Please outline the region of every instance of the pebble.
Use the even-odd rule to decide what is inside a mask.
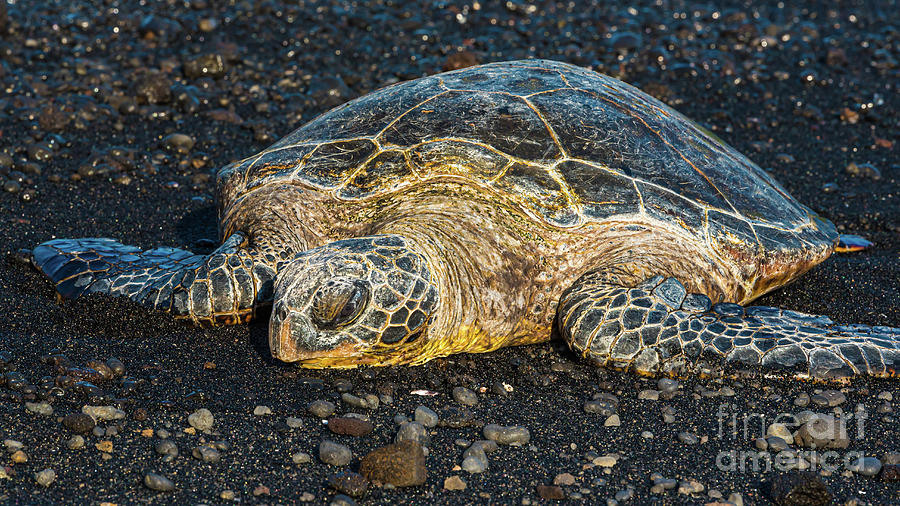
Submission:
[[[357,408],[374,410],[378,408],[379,404],[379,400],[378,397],[372,394],[366,394],[361,397],[348,393],[344,393],[340,395],[344,402],[349,405]]]
[[[882,391],[877,395],[877,399],[886,401],[890,402],[893,401],[893,395],[891,391]]]
[[[612,468],[617,464],[618,458],[613,455],[606,455],[604,456],[600,456],[594,459],[593,459],[592,463],[597,466],[605,468]]]
[[[555,485],[570,486],[575,484],[575,478],[572,474],[568,473],[560,473],[554,477],[553,484]]]
[[[618,414],[613,414],[607,418],[604,422],[604,426],[609,427],[618,427],[622,424],[620,418]]]
[[[530,441],[530,432],[525,426],[502,426],[495,424],[486,424],[483,429],[483,433],[486,439],[494,441],[500,444],[519,446],[526,444]]]
[[[420,405],[415,409],[414,420],[419,423],[428,428],[432,428],[438,425],[439,419],[438,414],[426,406]]]
[[[94,429],[95,425],[94,418],[86,413],[72,413],[63,417],[63,425],[69,430],[76,433],[87,433]]]
[[[693,479],[688,480],[684,480],[679,483],[678,490],[678,494],[688,495],[701,493],[706,488],[703,484]]]
[[[319,459],[324,463],[336,466],[344,466],[349,465],[352,457],[352,452],[347,446],[328,440],[323,440],[319,446]]]
[[[789,443],[783,439],[779,437],[775,436],[770,436],[765,440],[765,447],[763,450],[767,449],[773,453],[778,453],[788,449],[789,447]]]
[[[363,458],[360,464],[360,473],[371,481],[376,481],[390,484],[397,487],[413,486],[424,484],[427,476],[423,447],[414,441],[407,440],[373,450]]]
[[[542,499],[549,500],[561,500],[565,499],[565,494],[561,487],[554,485],[538,485],[536,488],[537,493]]]
[[[666,393],[676,392],[680,387],[680,383],[675,380],[667,378],[662,378],[658,380],[657,385],[660,392],[668,392]]]
[[[357,504],[352,498],[344,494],[338,494],[334,496],[329,504],[331,506],[356,506]],[[314,497],[310,497],[309,499],[305,501],[303,500],[305,496],[301,496],[301,502],[307,502],[312,501]]]
[[[900,452],[888,452],[883,455],[881,461],[886,465],[900,465]]]
[[[471,407],[478,404],[478,399],[476,394],[471,390],[467,388],[463,387],[455,387],[452,392],[452,395],[455,400],[462,405]]]
[[[616,410],[616,406],[605,400],[589,400],[584,403],[583,410],[587,413],[594,413],[609,417],[614,414]]]
[[[846,397],[842,392],[835,390],[827,390],[818,394],[811,396],[811,401],[818,406],[829,407],[833,407],[842,404],[846,401]]]
[[[153,473],[148,473],[144,475],[143,483],[146,487],[161,492],[169,492],[175,490],[175,485],[171,480],[161,475]]]
[[[456,475],[445,478],[443,487],[445,490],[458,491],[462,491],[467,487],[467,483],[462,478]]]
[[[638,399],[643,400],[650,400],[655,401],[659,400],[659,390],[646,389],[641,391],[640,391],[638,395]]]
[[[165,455],[173,457],[177,457],[179,453],[177,445],[173,441],[166,439],[159,441],[155,446],[155,451],[161,455]]]
[[[164,137],[162,143],[164,148],[172,152],[180,154],[187,154],[193,147],[195,143],[194,139],[187,135],[179,133],[174,133]]]
[[[30,402],[26,402],[25,407],[26,411],[36,414],[44,416],[51,416],[54,411],[52,407],[49,403],[45,402],[35,403]]]
[[[847,448],[849,444],[845,422],[830,415],[825,415],[815,414],[799,428],[794,436],[796,443],[804,447],[836,449]]]
[[[773,423],[768,426],[766,434],[768,436],[772,436],[777,437],[783,440],[788,444],[793,444],[794,438],[792,433],[785,424],[778,423]]]
[[[313,415],[323,419],[331,416],[335,410],[335,404],[326,400],[317,400],[312,402],[307,406],[307,410]]]
[[[57,476],[54,470],[48,468],[43,470],[36,473],[34,477],[36,482],[40,485],[44,487],[48,487],[55,481]]]
[[[328,428],[332,433],[357,437],[368,435],[374,430],[374,425],[369,421],[351,417],[335,417],[328,419]]]
[[[808,406],[811,400],[809,394],[804,392],[800,392],[793,401],[793,405],[800,407],[804,407]]]
[[[846,172],[852,175],[869,178],[873,180],[880,180],[882,176],[881,171],[873,165],[869,163],[858,163],[850,162],[846,168]]]
[[[698,436],[692,433],[686,432],[680,432],[677,437],[683,443],[690,445],[698,444],[699,440]]]
[[[303,427],[303,422],[301,418],[293,417],[286,417],[285,422],[288,427],[292,429],[295,429]]]
[[[197,430],[205,432],[210,430],[215,423],[215,419],[212,413],[207,408],[201,408],[188,415],[188,423]]]
[[[417,422],[403,422],[400,426],[394,440],[395,443],[399,443],[403,441],[414,441],[423,446],[429,446],[431,441],[431,436],[423,425]]]
[[[86,405],[82,407],[82,412],[93,417],[94,419],[105,420],[103,421],[123,419],[127,416],[125,412],[112,406],[96,406]]]
[[[875,476],[882,470],[882,462],[878,459],[874,457],[861,457],[848,466],[848,469],[852,472],[866,476]]]
[[[364,477],[358,473],[350,471],[331,474],[327,479],[328,485],[332,488],[351,497],[361,497],[368,491],[369,481]]]
[[[267,406],[263,405],[257,405],[253,411],[253,416],[267,416],[273,414],[272,410]]]
[[[75,450],[83,448],[85,446],[85,442],[84,438],[80,435],[74,435],[68,440],[66,444],[69,449]]]
[[[192,453],[193,457],[204,462],[213,463],[217,463],[221,460],[221,455],[219,451],[209,446],[204,445],[193,448]]]
[[[308,453],[302,452],[296,452],[291,455],[291,459],[294,464],[299,465],[306,464],[312,461],[312,457]]]
[[[11,462],[15,464],[22,464],[28,462],[28,455],[22,450],[14,451],[10,457]]]

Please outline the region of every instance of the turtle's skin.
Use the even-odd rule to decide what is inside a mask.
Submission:
[[[269,338],[274,357],[310,368],[417,363],[458,352],[486,352],[501,347],[549,340],[554,324],[576,352],[602,365],[649,374],[691,372],[715,359],[789,370],[798,376],[894,375],[900,361],[900,328],[837,325],[826,317],[741,305],[792,280],[832,254],[838,237],[833,225],[798,202],[758,166],[674,110],[627,84],[591,71],[558,62],[534,60],[484,65],[392,85],[325,113],[257,155],[222,168],[216,177],[222,245],[207,257],[168,247],[144,251],[107,239],[53,240],[36,247],[33,261],[66,298],[90,292],[122,295],[197,323],[235,323],[251,319],[261,305],[272,304]]]

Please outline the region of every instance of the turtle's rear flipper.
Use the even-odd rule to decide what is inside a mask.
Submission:
[[[146,306],[172,312],[175,316],[207,324],[235,323],[249,319],[256,304],[270,300],[275,272],[273,268],[256,260],[250,251],[242,248],[244,237],[236,233],[211,254],[205,256],[174,248],[157,248],[145,251],[133,246],[127,246],[110,239],[95,238],[83,239],[58,239],[41,244],[33,250],[33,264],[56,284],[56,289],[63,297],[72,298],[85,294],[100,293],[128,297]]]
[[[562,295],[559,305],[558,317],[561,334],[575,351],[603,365],[619,368],[630,368],[641,374],[677,373],[695,368],[703,359],[712,358],[765,368],[787,370],[800,377],[837,378],[863,374],[878,376],[896,376],[900,370],[900,328],[834,324],[828,317],[810,315],[769,307],[745,307],[729,303],[712,304],[706,295],[689,294],[678,280],[659,276],[633,287],[620,286],[598,274],[587,274]]]

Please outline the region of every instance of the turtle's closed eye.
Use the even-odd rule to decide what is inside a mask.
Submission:
[[[317,291],[313,299],[312,310],[312,317],[321,328],[333,328],[351,323],[360,315],[367,304],[370,292],[364,282],[337,278],[330,280]]]

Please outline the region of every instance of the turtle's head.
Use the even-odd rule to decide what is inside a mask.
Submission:
[[[337,241],[299,254],[281,269],[277,276],[269,333],[270,350],[275,358],[313,368],[336,367],[353,367],[359,365],[385,365],[410,362],[416,358],[416,350],[438,304],[439,293],[426,258],[409,247],[401,236],[385,235]]]

